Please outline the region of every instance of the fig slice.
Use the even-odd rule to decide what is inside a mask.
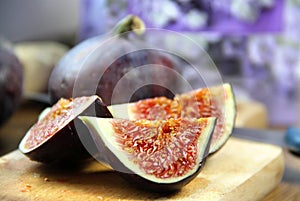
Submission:
[[[218,86],[208,88],[204,88],[196,90],[186,93],[175,96],[174,100],[178,102],[182,109],[181,112],[181,117],[197,118],[204,117],[216,117],[217,121],[212,140],[210,148],[210,154],[214,153],[220,149],[226,142],[229,138],[232,132],[235,123],[236,113],[236,103],[235,98],[231,84],[225,82],[225,84]]]
[[[216,119],[212,117],[208,118],[190,119],[182,119],[152,120],[131,120],[111,118],[103,118],[80,116],[79,118],[86,124],[94,138],[97,146],[100,153],[105,153],[107,163],[115,170],[121,173],[121,175],[139,187],[156,191],[161,191],[165,192],[178,190],[195,178],[203,165],[208,154],[211,137],[214,129]]]
[[[77,117],[80,115],[89,115],[103,117],[112,117],[106,106],[103,103],[100,97],[94,95],[92,96],[85,96],[67,99],[61,98],[56,104],[49,108],[46,108],[40,115],[38,120],[26,133],[19,144],[19,150],[32,160],[52,165],[68,165],[77,163],[82,160],[89,158],[96,152],[96,147],[90,135],[88,130],[82,122]]]
[[[146,119],[153,120],[158,119],[181,118],[192,118],[213,117],[217,117],[217,122],[209,152],[211,154],[219,150],[224,145],[231,134],[235,123],[236,111],[236,105],[235,98],[231,84],[227,83],[224,84],[207,88],[202,88],[181,94],[175,95],[174,99],[169,99],[165,97],[159,97],[146,99],[131,103],[107,106],[111,113],[116,118],[123,118],[133,120]]]

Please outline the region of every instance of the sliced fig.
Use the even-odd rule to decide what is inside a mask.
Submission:
[[[38,121],[29,129],[19,144],[19,150],[32,160],[47,164],[64,165],[73,164],[85,159],[92,157],[93,153],[96,153],[96,147],[87,129],[81,121],[76,118],[80,115],[90,115],[102,117],[112,117],[106,106],[103,104],[101,99],[97,95],[85,96],[72,99],[73,98],[67,99],[61,98],[57,103],[50,108],[46,108],[41,114]],[[80,139],[79,133],[83,135]],[[84,145],[82,142],[84,137]],[[89,149],[86,149],[87,145]]]
[[[132,120],[146,119],[153,120],[157,119],[180,118],[192,118],[213,117],[217,117],[217,122],[209,152],[212,154],[222,147],[230,136],[235,122],[236,110],[236,106],[235,99],[231,85],[228,83],[218,86],[207,88],[202,88],[185,93],[176,95],[173,99],[168,99],[164,97],[160,97],[142,100],[133,103],[114,105],[107,107],[115,118],[126,118]]]
[[[178,118],[178,119],[156,120],[131,120],[111,118],[103,118],[80,116],[79,118],[86,124],[94,138],[100,152],[105,154],[107,162],[115,170],[116,170],[129,181],[140,187],[156,191],[161,191],[165,192],[178,190],[195,178],[204,164],[207,155],[209,150],[210,141],[215,124],[215,118],[184,119]]]
[[[150,98],[142,100],[135,102],[120,104],[112,105],[108,106],[108,108],[112,115],[116,118],[120,118],[132,120],[139,120],[143,119],[154,120],[162,120],[172,118],[179,118],[180,116],[181,107],[178,102],[171,99],[169,99],[165,97],[157,97],[153,98]]]
[[[217,121],[212,140],[210,148],[210,153],[213,153],[219,150],[226,142],[230,136],[232,132],[235,123],[236,113],[236,105],[235,98],[233,92],[232,86],[227,83],[220,86],[200,89],[190,92],[178,95],[173,99],[178,101],[182,108],[181,113],[181,117],[192,117],[196,118],[205,117],[216,117]]]

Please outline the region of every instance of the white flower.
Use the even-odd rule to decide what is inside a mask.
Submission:
[[[195,29],[204,27],[207,23],[207,21],[208,17],[206,13],[195,9],[190,10],[185,16],[185,24],[190,28]]]

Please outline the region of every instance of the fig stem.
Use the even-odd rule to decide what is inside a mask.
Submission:
[[[113,30],[113,33],[120,35],[125,33],[128,32],[133,32],[137,35],[142,35],[145,31],[145,25],[143,21],[138,17],[134,15],[128,15],[117,24]]]

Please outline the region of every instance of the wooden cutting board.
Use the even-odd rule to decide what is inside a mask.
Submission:
[[[49,200],[53,201],[64,200],[121,200],[215,200],[260,200],[272,190],[280,181],[283,173],[284,163],[282,149],[278,147],[231,138],[221,150],[209,158],[204,168],[197,178],[187,185],[179,192],[172,194],[161,194],[148,192],[139,190],[129,184],[115,173],[99,163],[93,161],[79,170],[60,170],[47,167],[32,161],[25,157],[17,150],[0,158],[0,200],[4,201],[23,200],[41,200],[45,201]]]

